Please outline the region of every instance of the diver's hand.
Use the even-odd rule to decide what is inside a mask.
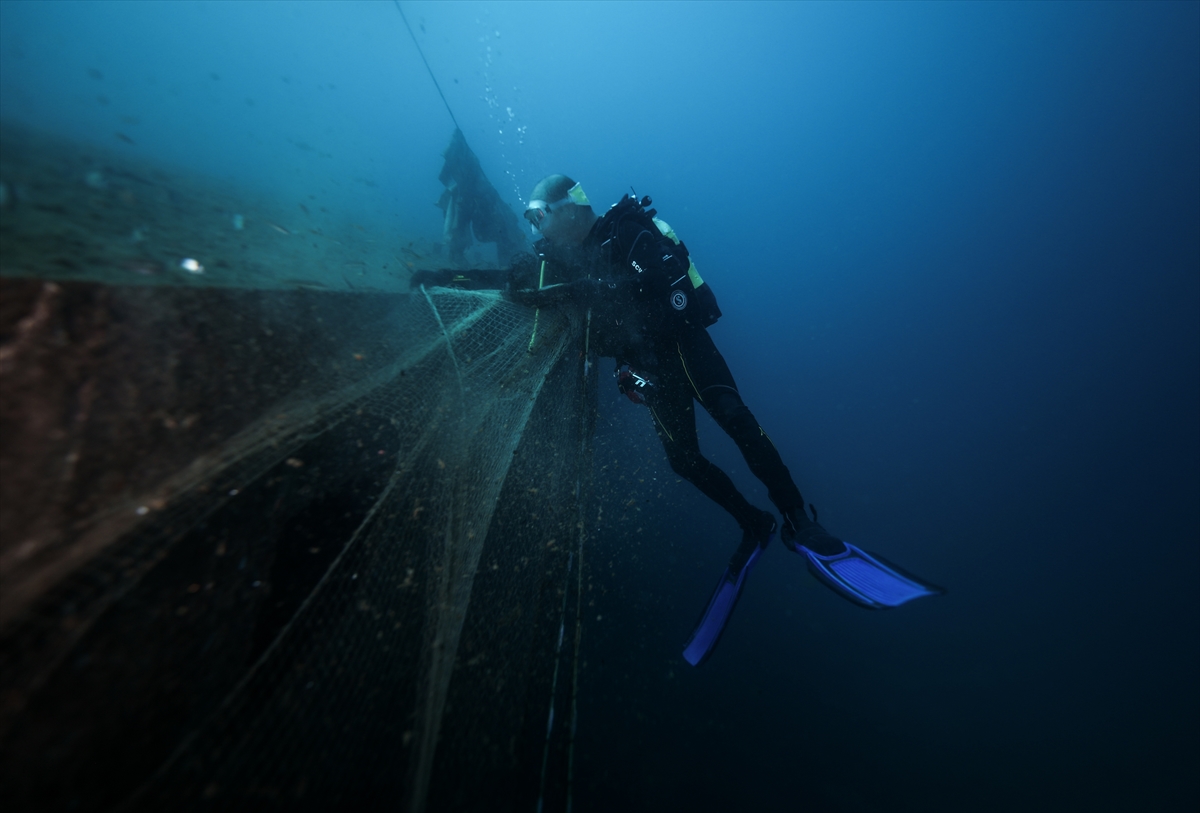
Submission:
[[[410,278],[410,288],[416,288],[420,286],[431,287],[448,287],[454,279],[454,271],[450,270],[441,270],[435,271],[423,270],[419,270],[414,272]]]

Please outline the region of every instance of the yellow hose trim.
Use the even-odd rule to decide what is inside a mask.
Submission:
[[[683,367],[685,374],[688,378],[694,393],[697,400],[703,403],[703,399],[691,376],[679,342],[677,342],[677,351]]]
[[[673,437],[659,418],[652,405],[649,405],[653,417],[656,423],[661,430],[668,438],[671,442],[675,441]]]

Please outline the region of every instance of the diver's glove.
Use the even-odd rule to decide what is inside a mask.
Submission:
[[[640,405],[646,404],[654,391],[656,377],[650,373],[640,372],[627,364],[620,364],[613,374],[617,379],[618,391],[635,404]]]
[[[452,284],[456,272],[448,269],[436,270],[438,271],[422,270],[415,271],[410,278],[410,288],[416,288],[421,286],[430,287],[448,287]]]

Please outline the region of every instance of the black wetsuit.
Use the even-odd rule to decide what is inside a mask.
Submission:
[[[803,500],[778,452],[742,399],[730,370],[705,328],[721,316],[714,296],[695,272],[684,245],[661,231],[641,206],[627,198],[598,220],[580,248],[562,249],[542,241],[537,247],[540,255],[574,291],[571,298],[592,309],[592,341],[600,356],[610,356],[654,380],[645,399],[672,469],[729,512],[743,529],[761,535],[774,520],[746,500],[726,474],[702,455],[697,438],[694,403],[699,402],[738,446],[754,475],[767,486],[770,498],[785,516],[803,515]]]
[[[647,403],[672,469],[728,511],[743,528],[751,527],[760,520],[761,512],[743,497],[726,474],[702,455],[698,444],[694,402],[701,404],[718,424],[737,444],[753,474],[767,486],[770,499],[783,511],[802,510],[802,498],[777,450],[742,399],[727,365],[705,328],[693,328],[678,333],[674,338],[674,346],[661,348],[654,368],[658,381]]]
[[[539,305],[568,301],[591,310],[591,345],[599,356],[612,357],[655,382],[642,392],[672,469],[730,513],[742,528],[761,541],[774,525],[773,518],[746,500],[725,473],[700,454],[693,402],[699,402],[738,446],[754,475],[766,485],[771,500],[785,517],[785,533],[806,522],[803,500],[777,450],[742,399],[727,365],[706,329],[721,316],[715,297],[691,265],[686,246],[658,228],[650,212],[628,196],[597,221],[581,246],[560,246],[542,240],[535,246],[539,258],[527,257],[506,270],[418,272],[412,284],[449,285],[466,288],[506,288],[515,299]]]

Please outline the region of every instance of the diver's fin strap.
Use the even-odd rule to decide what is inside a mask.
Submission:
[[[945,590],[910,574],[884,560],[849,543],[845,543],[846,551],[835,555],[821,555],[801,545],[799,549],[806,557],[809,570],[816,578],[843,597],[862,606],[873,609],[883,609],[897,607],[917,598],[943,594]]]

